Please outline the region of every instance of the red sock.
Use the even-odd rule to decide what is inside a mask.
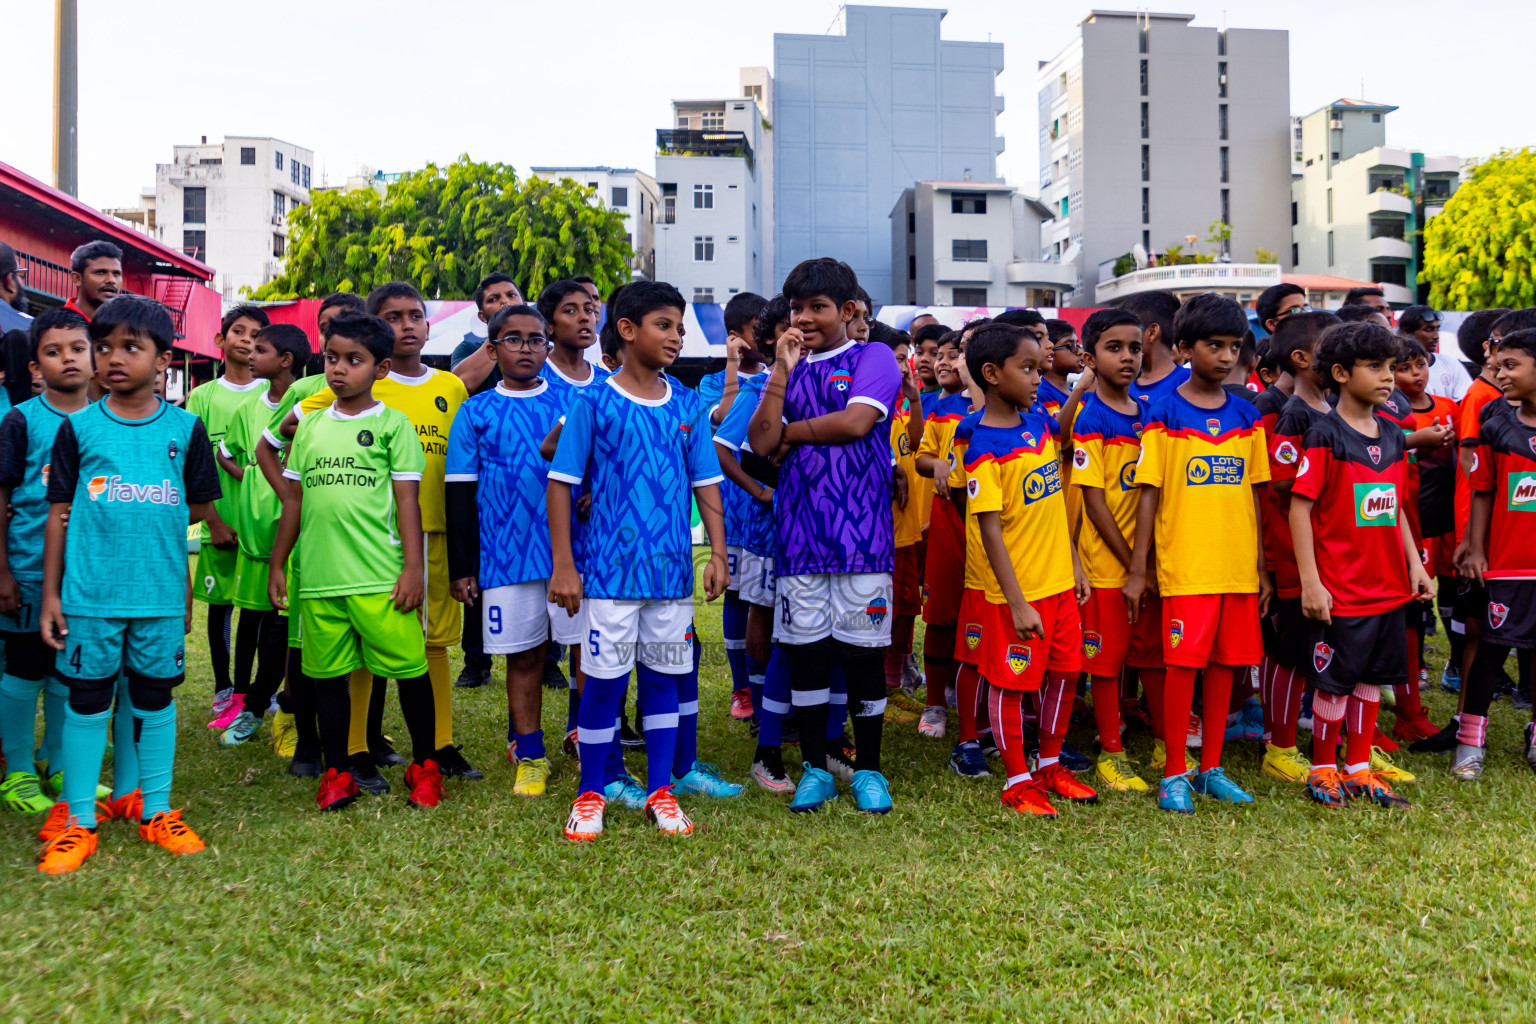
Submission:
[[[1419,650],[1421,639],[1418,631],[1410,629],[1407,634],[1407,658],[1408,668],[1407,683],[1394,686],[1394,693],[1396,697],[1396,713],[1401,719],[1412,720],[1424,718],[1424,714],[1419,687],[1419,675],[1420,667]]]
[[[1222,747],[1227,721],[1228,710],[1231,705],[1234,675],[1239,669],[1234,666],[1211,664],[1205,668],[1203,675],[1203,740],[1200,755],[1200,771],[1205,772],[1220,765]]]
[[[1347,698],[1315,691],[1313,703],[1314,723],[1312,749],[1312,761],[1315,768],[1337,766],[1337,742],[1348,704]]]
[[[1163,721],[1166,669],[1137,669],[1146,698],[1148,711],[1151,720],[1154,739],[1164,739]]]
[[[954,649],[955,627],[929,625],[925,633],[924,654],[926,685],[925,701],[928,706],[947,707],[945,696],[946,687],[954,683],[958,666],[953,657]]]
[[[1075,692],[1075,680],[1060,676],[1048,677],[1040,694],[1039,735],[1039,753],[1042,762],[1059,758],[1069,723],[1073,697]]]
[[[1027,751],[1024,744],[1020,704],[1021,692],[992,687],[989,694],[989,711],[993,720],[998,723],[995,737],[1006,775],[1005,789],[1023,780],[1030,778],[1027,762]]]
[[[1164,736],[1167,753],[1164,778],[1172,778],[1183,774],[1185,770],[1182,753],[1185,747],[1188,721],[1192,706],[1196,669],[1182,666],[1167,666],[1163,705]]]
[[[1091,676],[1091,683],[1093,708],[1102,749],[1107,752],[1120,752],[1122,748],[1120,735],[1119,682],[1117,677]]]
[[[1379,710],[1380,691],[1378,686],[1358,684],[1349,699],[1346,713],[1348,722],[1345,756],[1345,770],[1359,770],[1362,765],[1369,767],[1374,726]]]
[[[978,701],[980,682],[980,675],[976,666],[966,663],[961,663],[956,680],[956,698],[959,723],[959,743],[978,739]]]
[[[1297,743],[1297,724],[1304,687],[1304,680],[1297,670],[1276,663],[1271,686],[1271,695],[1274,706],[1272,710],[1272,745],[1281,748],[1294,748]]]

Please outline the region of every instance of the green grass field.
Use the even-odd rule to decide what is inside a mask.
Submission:
[[[635,1020],[697,1021],[1216,1020],[1443,1021],[1530,1020],[1536,1011],[1532,804],[1536,781],[1519,758],[1518,714],[1497,703],[1486,779],[1470,786],[1448,778],[1446,758],[1403,755],[1422,781],[1401,788],[1416,804],[1405,814],[1359,806],[1328,814],[1258,772],[1255,744],[1230,751],[1226,763],[1259,802],[1246,811],[1203,802],[1191,819],[1156,813],[1153,798],[1110,793],[1098,807],[1066,807],[1057,822],[1026,821],[998,804],[999,781],[965,782],[943,768],[949,744],[918,739],[913,725],[888,726],[885,763],[897,806],[884,818],[858,815],[847,796],[821,815],[790,816],[785,801],[754,789],[734,803],[685,801],[700,828],[684,841],[659,838],[637,812],[615,809],[600,843],[575,848],[560,833],[577,777],[561,757],[550,796],[530,801],[512,796],[500,684],[456,693],[459,740],[490,777],[480,784],[453,783],[441,809],[413,812],[398,791],[329,817],[315,812],[312,782],[291,778],[264,743],[227,751],[204,726],[211,688],[200,615],[190,645],[174,802],[209,844],[206,852],[179,860],[141,842],[129,824],[105,824],[99,853],[76,874],[50,879],[34,870],[38,819],[7,817],[0,835],[0,1021],[328,1021]],[[743,780],[753,741],[724,714],[729,689],[724,667],[711,667],[704,681],[701,752]],[[546,733],[557,738],[566,711],[563,697],[546,700]],[[718,604],[700,612],[701,635],[718,638]],[[1151,739],[1135,733],[1128,750],[1144,766]],[[1443,721],[1452,701],[1435,690],[1430,711]],[[388,729],[403,742],[392,699]]]

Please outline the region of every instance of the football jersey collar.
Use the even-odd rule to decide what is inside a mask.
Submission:
[[[663,376],[662,381],[666,387],[666,392],[660,399],[646,399],[631,394],[618,384],[613,376],[606,378],[606,383],[625,399],[640,405],[650,407],[663,407],[672,399],[673,392],[670,380]]]
[[[858,343],[849,338],[844,344],[834,349],[815,352],[805,356],[806,363],[813,363],[836,357],[853,348]]]
[[[373,416],[380,414],[385,407],[381,401],[376,401],[373,405],[355,414],[346,414],[339,411],[334,404],[326,407],[325,412],[332,419],[340,421],[356,420]]]
[[[221,375],[216,381],[230,392],[241,393],[246,393],[263,386],[267,386],[269,382],[261,378],[255,378],[249,383],[242,385],[230,382],[227,377]]]
[[[514,399],[523,399],[535,397],[548,392],[549,386],[547,381],[540,379],[539,383],[535,388],[523,390],[514,390],[506,388],[503,381],[498,381],[495,388],[495,393],[505,398]]]
[[[409,386],[417,386],[429,382],[435,375],[436,371],[429,367],[424,367],[424,371],[421,375],[414,377],[405,376],[393,371],[387,374],[388,379],[399,384]]]

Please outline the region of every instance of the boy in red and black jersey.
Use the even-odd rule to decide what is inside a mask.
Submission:
[[[1398,514],[1406,486],[1405,435],[1375,413],[1395,389],[1393,370],[1400,348],[1391,332],[1373,323],[1352,323],[1329,328],[1318,345],[1318,363],[1339,393],[1338,407],[1309,427],[1303,439],[1304,452],[1292,489],[1289,515],[1302,587],[1302,608],[1307,620],[1308,677],[1314,687],[1313,765],[1306,784],[1309,797],[1331,808],[1342,808],[1350,798],[1367,798],[1384,807],[1408,806],[1371,766],[1371,744],[1382,686],[1402,683],[1407,674],[1405,605],[1415,597],[1428,601],[1432,590],[1405,516]],[[1347,715],[1349,724],[1343,777],[1336,768],[1337,738]]]
[[[1453,775],[1471,780],[1481,776],[1489,702],[1511,648],[1519,650],[1520,683],[1528,686],[1531,678],[1531,649],[1536,646],[1536,547],[1529,541],[1536,526],[1536,330],[1528,329],[1505,334],[1491,360],[1505,399],[1520,404],[1503,415],[1491,415],[1483,425],[1471,463],[1469,481],[1472,492],[1466,555],[1462,564],[1465,575],[1487,587],[1487,616],[1466,682]],[[1536,724],[1526,726],[1526,760],[1536,769]]]

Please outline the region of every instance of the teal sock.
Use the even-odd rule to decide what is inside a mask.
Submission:
[[[110,723],[110,711],[89,715],[82,715],[71,707],[67,707],[63,732],[63,750],[61,759],[64,772],[63,797],[76,824],[93,830],[96,826],[96,787],[100,774]]]
[[[156,814],[170,810],[170,796],[176,747],[176,705],[174,701],[159,711],[141,711],[136,709],[132,712],[139,724],[137,745],[139,768],[139,786],[143,799],[143,820],[148,821]]]
[[[7,755],[7,772],[31,771],[36,711],[41,682],[20,679],[7,674],[0,677],[0,743]]]
[[[112,795],[114,799],[120,798],[139,788],[140,762],[134,736],[134,716],[126,675],[122,673],[119,677],[116,692],[116,707],[113,720],[113,730]]]
[[[40,760],[46,760],[50,765],[61,764],[62,752],[62,734],[69,692],[68,688],[61,680],[51,677],[44,682],[43,693],[44,719],[44,733]]]

